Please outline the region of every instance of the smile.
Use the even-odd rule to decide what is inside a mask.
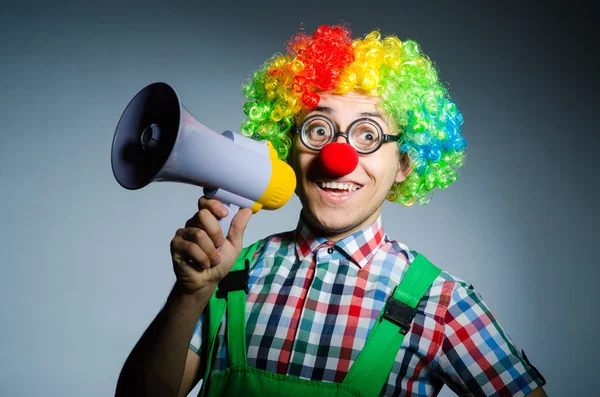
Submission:
[[[322,182],[318,182],[318,183],[322,189],[329,189],[334,190],[347,191],[351,192],[360,189],[361,186],[355,184],[351,182],[345,182],[325,181],[320,181]]]
[[[328,202],[332,204],[341,204],[346,202],[356,195],[363,185],[361,185],[346,181],[337,182],[333,181],[317,181],[316,183],[323,198]]]

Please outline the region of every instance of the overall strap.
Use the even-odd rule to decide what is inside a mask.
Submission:
[[[227,319],[228,329],[226,333],[230,365],[246,363],[245,312],[245,306],[247,290],[232,290],[240,280],[245,281],[247,286],[247,277],[240,273],[233,272],[242,272],[248,274],[249,266],[253,255],[261,242],[260,240],[243,249],[237,259],[227,277],[221,282],[208,303],[208,316],[206,317],[208,330],[208,355],[202,358],[206,366],[200,397],[206,395],[210,378],[212,360],[216,347],[216,338],[229,302],[229,310],[227,310]],[[241,328],[243,337],[238,337],[237,332]]]
[[[227,331],[226,329],[228,351],[229,365],[247,365],[246,332],[245,328],[246,322],[246,296],[248,292],[248,287],[247,283],[249,274],[249,269],[252,258],[261,241],[260,240],[242,250],[231,271],[242,272],[245,276],[245,289],[228,290],[226,298],[228,306],[227,313]]]
[[[441,270],[432,264],[423,255],[419,254],[412,262],[403,278],[384,307],[372,329],[364,347],[350,369],[343,382],[360,390],[362,395],[369,396],[378,396],[388,378],[405,336],[409,329],[416,312],[417,305],[436,277],[440,274]]]

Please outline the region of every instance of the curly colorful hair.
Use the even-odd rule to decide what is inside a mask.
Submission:
[[[349,29],[343,26],[321,26],[310,36],[301,32],[292,37],[287,44],[287,55],[276,54],[264,63],[242,87],[246,101],[243,107],[246,118],[241,127],[242,134],[258,140],[270,140],[282,160],[287,159],[292,142],[292,127],[299,124],[308,111],[316,107],[320,99],[319,92],[332,90],[338,95],[353,91],[382,98],[379,106],[392,118],[402,137],[398,144],[400,151],[414,169],[405,180],[392,186],[387,196],[388,200],[409,206],[416,202],[423,205],[430,201],[434,188],[446,188],[458,178],[458,170],[464,163],[466,143],[461,130],[463,116],[438,79],[437,70],[415,41],[402,41],[392,35],[381,38],[379,31],[373,31],[361,39],[353,40]]]

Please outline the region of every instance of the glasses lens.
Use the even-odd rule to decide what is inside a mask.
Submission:
[[[371,120],[364,120],[355,124],[349,133],[350,143],[360,152],[366,153],[375,149],[378,147],[382,138],[382,132],[379,126]]]
[[[313,148],[321,148],[331,141],[333,130],[331,123],[327,119],[319,117],[315,117],[313,118],[307,119],[303,125],[302,132],[303,138],[307,145]]]

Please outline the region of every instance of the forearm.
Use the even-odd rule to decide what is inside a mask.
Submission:
[[[214,291],[214,287],[207,287],[193,295],[182,293],[176,283],[168,298],[166,304],[142,336],[128,357],[121,372],[117,386],[116,396],[176,396],[183,376],[189,344],[193,331],[200,315],[205,308]]]

